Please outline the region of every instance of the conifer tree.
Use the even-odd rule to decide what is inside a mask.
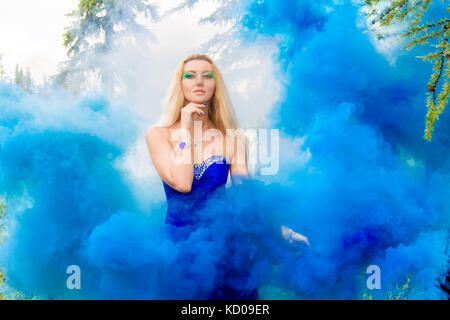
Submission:
[[[14,83],[23,87],[24,87],[24,76],[22,68],[20,68],[18,64],[16,64],[14,78]]]
[[[30,69],[27,66],[26,71],[24,77],[24,90],[28,92],[31,92],[33,87],[33,82]]]
[[[30,69],[27,66],[25,73],[23,70],[18,64],[16,64],[15,71],[14,79],[14,83],[21,86],[25,91],[30,92],[33,90],[34,83],[33,82]]]
[[[111,52],[115,47],[117,39],[124,39],[120,36],[128,36],[138,33],[149,33],[148,29],[136,21],[139,13],[146,17],[150,17],[154,20],[158,20],[158,10],[157,6],[150,4],[145,0],[130,0],[126,1],[114,0],[79,0],[78,9],[66,15],[75,19],[70,26],[66,27],[63,36],[63,44],[67,49],[67,55],[69,60],[61,64],[57,77],[55,77],[56,81],[67,88],[74,84],[67,79],[77,73],[82,76],[76,81],[83,81],[83,74],[86,72],[97,72],[101,82],[107,89],[111,90],[114,85],[115,74],[110,71],[114,69],[114,61],[109,61],[108,68],[103,68],[98,63],[98,57]]]
[[[2,54],[0,54],[0,81],[4,79],[6,75],[6,72],[4,68],[2,58]]]
[[[365,0],[365,2],[370,8],[367,16],[373,27],[365,31],[366,32],[407,22],[407,30],[394,40],[407,39],[408,43],[401,48],[410,50],[417,45],[429,45],[436,49],[426,55],[417,57],[433,63],[432,73],[427,86],[427,94],[426,105],[428,110],[426,115],[424,139],[431,140],[435,124],[443,110],[447,106],[450,92],[450,86],[449,82],[450,74],[450,47],[449,43],[450,31],[450,6],[442,12],[442,16],[436,21],[423,21],[427,11],[435,0],[393,0],[389,1],[371,0]],[[389,34],[384,32],[377,32],[377,39],[385,39],[393,37]]]

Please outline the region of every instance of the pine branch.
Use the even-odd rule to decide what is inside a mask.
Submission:
[[[433,69],[434,71],[428,84],[428,89],[429,91],[427,99],[427,105],[428,109],[426,117],[426,127],[424,137],[427,140],[431,140],[435,122],[439,119],[439,116],[443,111],[448,102],[449,90],[450,66],[449,68],[450,51],[448,41],[449,31],[448,27],[446,31],[446,36],[443,42],[445,50],[439,52],[439,59],[436,59]],[[436,89],[443,72],[444,63],[447,65],[445,73],[445,81],[441,92],[438,97],[438,103],[436,106]]]
[[[412,41],[404,46],[403,49],[408,49],[408,50],[418,44],[429,44],[427,40],[431,38],[435,38],[445,32],[445,29],[440,29],[442,30],[433,31],[433,32],[429,34],[425,34],[425,35],[413,40],[414,41]]]
[[[417,1],[411,0],[394,0],[385,8],[378,13],[376,8],[382,3],[378,0],[367,0],[365,4],[371,7],[366,17],[370,18],[375,17],[371,21],[375,26],[365,31],[365,33],[382,27],[387,27],[397,23],[402,23],[406,17],[411,16],[411,22],[409,23],[408,30],[399,37],[393,40],[391,43],[406,38],[410,39],[408,43],[403,46],[402,49],[410,50],[417,45],[427,45],[438,48],[437,52],[432,52],[424,56],[415,56],[426,61],[434,61],[432,74],[428,83],[428,90],[426,102],[427,106],[426,125],[424,137],[427,140],[431,140],[432,133],[436,122],[448,103],[449,95],[449,69],[450,51],[448,42],[450,29],[450,19],[446,17],[436,21],[419,24],[424,15],[429,8],[432,0]],[[443,81],[442,91],[438,94],[436,91],[441,81]],[[378,33],[377,35],[379,39],[385,39],[385,35]],[[430,41],[437,39],[437,44],[430,43]],[[446,9],[450,13],[450,6]],[[444,65],[447,66],[444,73]]]

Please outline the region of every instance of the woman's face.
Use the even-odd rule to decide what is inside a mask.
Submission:
[[[215,82],[212,65],[208,62],[203,60],[192,60],[184,64],[182,83],[182,88],[184,95],[185,99],[191,102],[197,103],[201,104],[208,103],[214,93],[215,87]]]

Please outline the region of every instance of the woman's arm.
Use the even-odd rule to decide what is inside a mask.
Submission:
[[[177,138],[176,145],[181,141],[185,141],[188,145],[184,149],[176,148],[172,148],[167,135],[161,128],[155,127],[150,127],[146,133],[146,141],[152,161],[159,175],[166,183],[177,191],[185,193],[191,190],[193,179],[192,147],[190,145],[190,136],[187,130],[178,129],[176,137]]]
[[[230,173],[232,180],[233,185],[242,183],[242,178],[249,178],[248,168],[247,163],[247,155],[245,141],[242,137],[238,137],[237,142],[237,147],[234,148],[233,158],[232,162],[230,166]],[[289,244],[295,241],[304,241],[309,246],[309,240],[304,236],[294,231],[290,228],[282,224],[281,225],[281,233],[284,239],[289,240]]]

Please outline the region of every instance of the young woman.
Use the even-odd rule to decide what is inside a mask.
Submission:
[[[153,163],[162,180],[168,203],[167,213],[165,221],[169,228],[172,239],[179,240],[188,235],[184,226],[192,226],[204,218],[198,214],[207,200],[212,199],[225,191],[225,186],[229,173],[233,184],[240,184],[243,178],[248,179],[247,155],[248,145],[246,138],[238,130],[235,114],[221,74],[217,66],[207,54],[191,54],[179,64],[171,85],[170,94],[160,121],[146,132],[146,140]],[[258,299],[257,288],[245,292],[241,292],[228,288],[219,287],[212,295],[210,299]],[[300,240],[308,243],[308,239],[285,226],[281,226],[282,235],[291,242]]]

